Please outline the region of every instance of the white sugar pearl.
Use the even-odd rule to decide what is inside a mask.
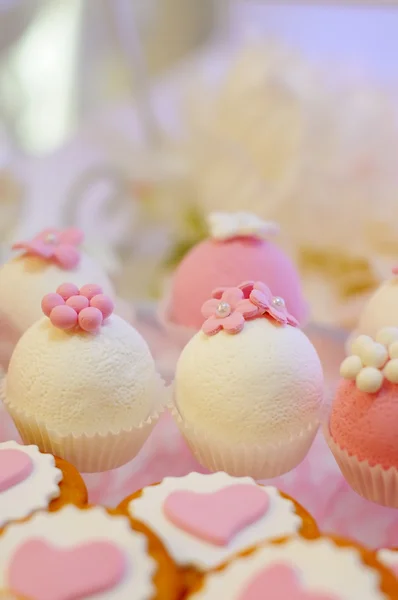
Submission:
[[[386,365],[384,369],[384,374],[387,380],[394,384],[398,383],[398,359],[396,358],[394,359],[389,361]]]
[[[398,328],[394,327],[385,327],[378,331],[375,339],[377,342],[387,346],[398,340]]]
[[[340,367],[340,374],[342,378],[354,380],[363,367],[362,361],[358,356],[354,355],[346,358],[342,363]]]
[[[359,390],[363,392],[370,393],[376,393],[381,388],[383,380],[383,375],[381,371],[373,367],[364,367],[359,373],[356,378],[356,385]]]
[[[397,359],[398,357],[398,341],[396,341],[389,345],[388,349],[389,355],[391,359]]]
[[[363,335],[358,336],[353,342],[351,346],[351,350],[352,354],[360,355],[361,350],[366,347],[373,344],[374,343],[373,339],[369,336]]]
[[[364,365],[365,366],[369,366],[379,368],[383,367],[386,362],[388,358],[388,354],[387,350],[385,346],[379,343],[373,342],[372,344],[366,345],[361,349],[360,353],[360,357]]]

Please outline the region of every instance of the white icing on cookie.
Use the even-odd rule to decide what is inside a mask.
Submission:
[[[294,534],[299,530],[302,524],[302,520],[295,512],[295,505],[289,500],[281,497],[277,489],[271,486],[262,487],[269,500],[269,506],[264,516],[238,533],[227,546],[216,546],[200,539],[180,529],[168,520],[163,511],[163,504],[171,492],[178,490],[187,490],[200,493],[211,493],[233,485],[257,485],[254,480],[248,477],[238,478],[230,476],[222,472],[207,475],[192,473],[182,478],[166,478],[158,485],[144,488],[141,496],[131,501],[129,505],[129,513],[148,526],[162,541],[168,552],[177,564],[186,566],[192,565],[200,569],[206,569],[215,568],[236,553],[268,539]]]
[[[192,600],[217,600],[224,598],[231,600],[239,600],[241,595],[253,579],[266,567],[283,563],[292,566],[298,574],[302,587],[306,590],[330,595],[337,600],[387,600],[385,594],[380,591],[380,575],[377,571],[365,566],[361,561],[360,555],[355,549],[338,547],[328,539],[321,538],[311,541],[300,538],[296,538],[284,544],[265,546],[248,557],[235,560],[224,570],[207,576],[203,586],[197,593],[192,595]]]
[[[127,564],[126,574],[121,582],[107,592],[91,595],[92,600],[137,600],[152,600],[156,589],[152,581],[156,568],[156,563],[147,552],[147,539],[143,534],[132,531],[128,518],[121,516],[112,516],[107,513],[104,508],[99,506],[88,509],[80,509],[72,505],[67,505],[58,511],[51,513],[36,513],[28,522],[11,524],[5,531],[1,537],[0,568],[0,588],[7,589],[8,585],[7,576],[9,561],[19,546],[30,539],[35,538],[41,538],[53,545],[62,548],[71,548],[80,544],[97,541],[106,541],[115,543],[125,553]]]
[[[383,549],[378,551],[377,556],[378,560],[383,564],[389,568],[398,576],[398,550]]]
[[[55,460],[52,455],[40,453],[39,449],[35,445],[23,446],[14,441],[0,443],[0,450],[17,450],[25,453],[30,457],[33,462],[33,470],[29,476],[19,483],[0,493],[0,527],[11,521],[21,519],[26,517],[33,512],[42,509],[47,509],[51,501],[60,496],[60,491],[59,484],[62,479],[62,471],[55,466]]]

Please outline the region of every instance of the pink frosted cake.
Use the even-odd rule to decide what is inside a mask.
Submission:
[[[202,325],[201,307],[215,288],[239,285],[244,280],[259,280],[265,282],[273,291],[275,295],[283,297],[290,313],[302,324],[307,319],[307,305],[303,298],[298,272],[288,256],[269,239],[278,232],[278,228],[274,223],[265,222],[254,215],[243,213],[213,213],[209,218],[210,238],[196,245],[181,262],[174,275],[169,296],[162,308],[162,319],[168,325],[185,328],[191,331],[197,331]]]
[[[100,285],[104,292],[115,300],[115,294],[112,284],[103,270],[82,248],[84,233],[75,227],[63,230],[46,229],[31,240],[14,244],[13,249],[20,254],[0,268],[0,365],[6,368],[13,349],[21,334],[36,321],[41,318],[41,300],[44,295],[54,290],[66,280],[80,287],[88,282],[93,281]],[[121,313],[130,321],[134,315],[129,315],[125,306],[117,304],[117,312]]]
[[[340,371],[342,378],[332,405],[326,436],[330,447],[343,474],[354,490],[368,499],[384,505],[398,507],[398,440],[396,426],[398,419],[398,328],[389,328],[380,329],[374,340],[368,336],[361,335],[352,344],[352,354],[343,361]]]

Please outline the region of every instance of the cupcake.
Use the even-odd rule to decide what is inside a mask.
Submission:
[[[390,507],[398,508],[398,441],[395,425],[398,419],[398,328],[389,327],[380,330],[374,340],[368,336],[361,335],[352,343],[352,354],[343,361],[340,371],[342,377],[332,404],[329,420],[325,428],[326,439],[344,476],[353,489],[368,500]]]
[[[36,446],[24,446],[12,441],[0,443],[0,534],[5,525],[13,521],[24,519],[36,511],[43,510],[56,511],[64,505],[71,503],[82,507],[87,501],[87,492],[84,482],[75,468],[64,460],[56,458],[49,454],[42,454]]]
[[[314,440],[322,415],[323,375],[319,358],[312,344],[297,326],[297,321],[287,310],[283,299],[273,295],[265,284],[257,282],[215,291],[212,298],[203,305],[202,312],[206,319],[201,329],[189,342],[179,357],[174,384],[174,416],[193,453],[202,465],[212,471],[222,470],[236,476],[250,476],[258,480],[275,477],[289,471],[302,461]]]
[[[79,287],[90,281],[96,281],[108,295],[115,299],[113,287],[106,274],[99,265],[81,249],[85,235],[77,227],[63,230],[46,229],[31,240],[16,243],[13,247],[19,254],[0,268],[0,329],[1,345],[0,364],[6,367],[14,346],[20,335],[41,317],[41,301],[43,296],[55,289],[67,279]],[[127,317],[124,304],[118,303],[118,312]]]
[[[32,600],[67,600],[83,598],[122,600],[130,598],[137,600],[178,600],[181,587],[176,569],[159,541],[143,527],[135,524],[126,517],[98,506],[82,509],[69,505],[54,513],[36,513],[28,521],[9,525],[0,536],[0,588],[18,596]]]
[[[174,273],[169,294],[162,306],[160,316],[163,323],[179,336],[184,343],[197,331],[201,328],[202,322],[201,306],[210,296],[213,289],[222,286],[236,286],[246,280],[257,280],[264,281],[276,295],[284,298],[288,311],[302,324],[307,317],[307,305],[303,298],[298,272],[291,261],[284,252],[268,239],[278,232],[278,228],[274,223],[266,222],[249,213],[212,213],[209,218],[210,238],[196,245],[184,258]]]
[[[393,574],[376,559],[373,553],[358,545],[344,540],[323,536],[311,540],[293,537],[256,547],[251,552],[234,559],[225,568],[208,574],[203,582],[199,582],[188,598],[192,600],[218,600],[223,597],[232,600],[256,600],[264,598],[287,600],[396,600],[398,596],[398,583]]]
[[[79,289],[72,284],[62,284],[56,292],[44,296],[42,307],[45,317],[30,327],[20,339],[13,353],[4,385],[4,402],[24,442],[37,444],[41,451],[48,452],[68,460],[82,472],[96,472],[115,468],[133,459],[146,440],[168,398],[165,386],[158,373],[146,342],[134,328],[112,312],[113,304],[98,285],[86,285]]]
[[[393,270],[393,277],[383,283],[374,293],[370,298],[364,307],[360,315],[357,328],[353,338],[360,334],[367,335],[374,338],[380,329],[388,327],[398,327],[398,267]]]
[[[299,534],[306,537],[318,536],[317,526],[311,516],[294,500],[278,491],[275,487],[257,485],[252,478],[234,478],[223,472],[208,475],[193,473],[181,478],[166,478],[159,484],[144,488],[123,501],[118,509],[144,524],[159,538],[174,561],[184,574],[184,579],[189,587],[207,571],[217,568],[234,555],[266,540],[287,535]]]

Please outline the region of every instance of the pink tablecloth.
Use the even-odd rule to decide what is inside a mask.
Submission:
[[[398,546],[398,511],[377,506],[365,500],[353,492],[345,482],[320,432],[305,460],[293,471],[271,482],[293,496],[315,516],[322,531],[348,536],[374,547],[387,546]],[[156,427],[144,447],[134,461],[114,471],[84,476],[92,502],[114,506],[123,498],[141,487],[160,480],[166,476],[181,476],[193,470],[204,471],[193,458],[170,415],[165,415]],[[331,393],[343,352],[344,339],[313,327],[308,333],[319,353],[324,365],[327,386],[326,393]],[[160,369],[167,378],[171,378],[178,351],[166,338],[149,317],[144,315],[140,320],[139,328],[149,342]],[[19,438],[7,415],[0,413],[0,441]]]

